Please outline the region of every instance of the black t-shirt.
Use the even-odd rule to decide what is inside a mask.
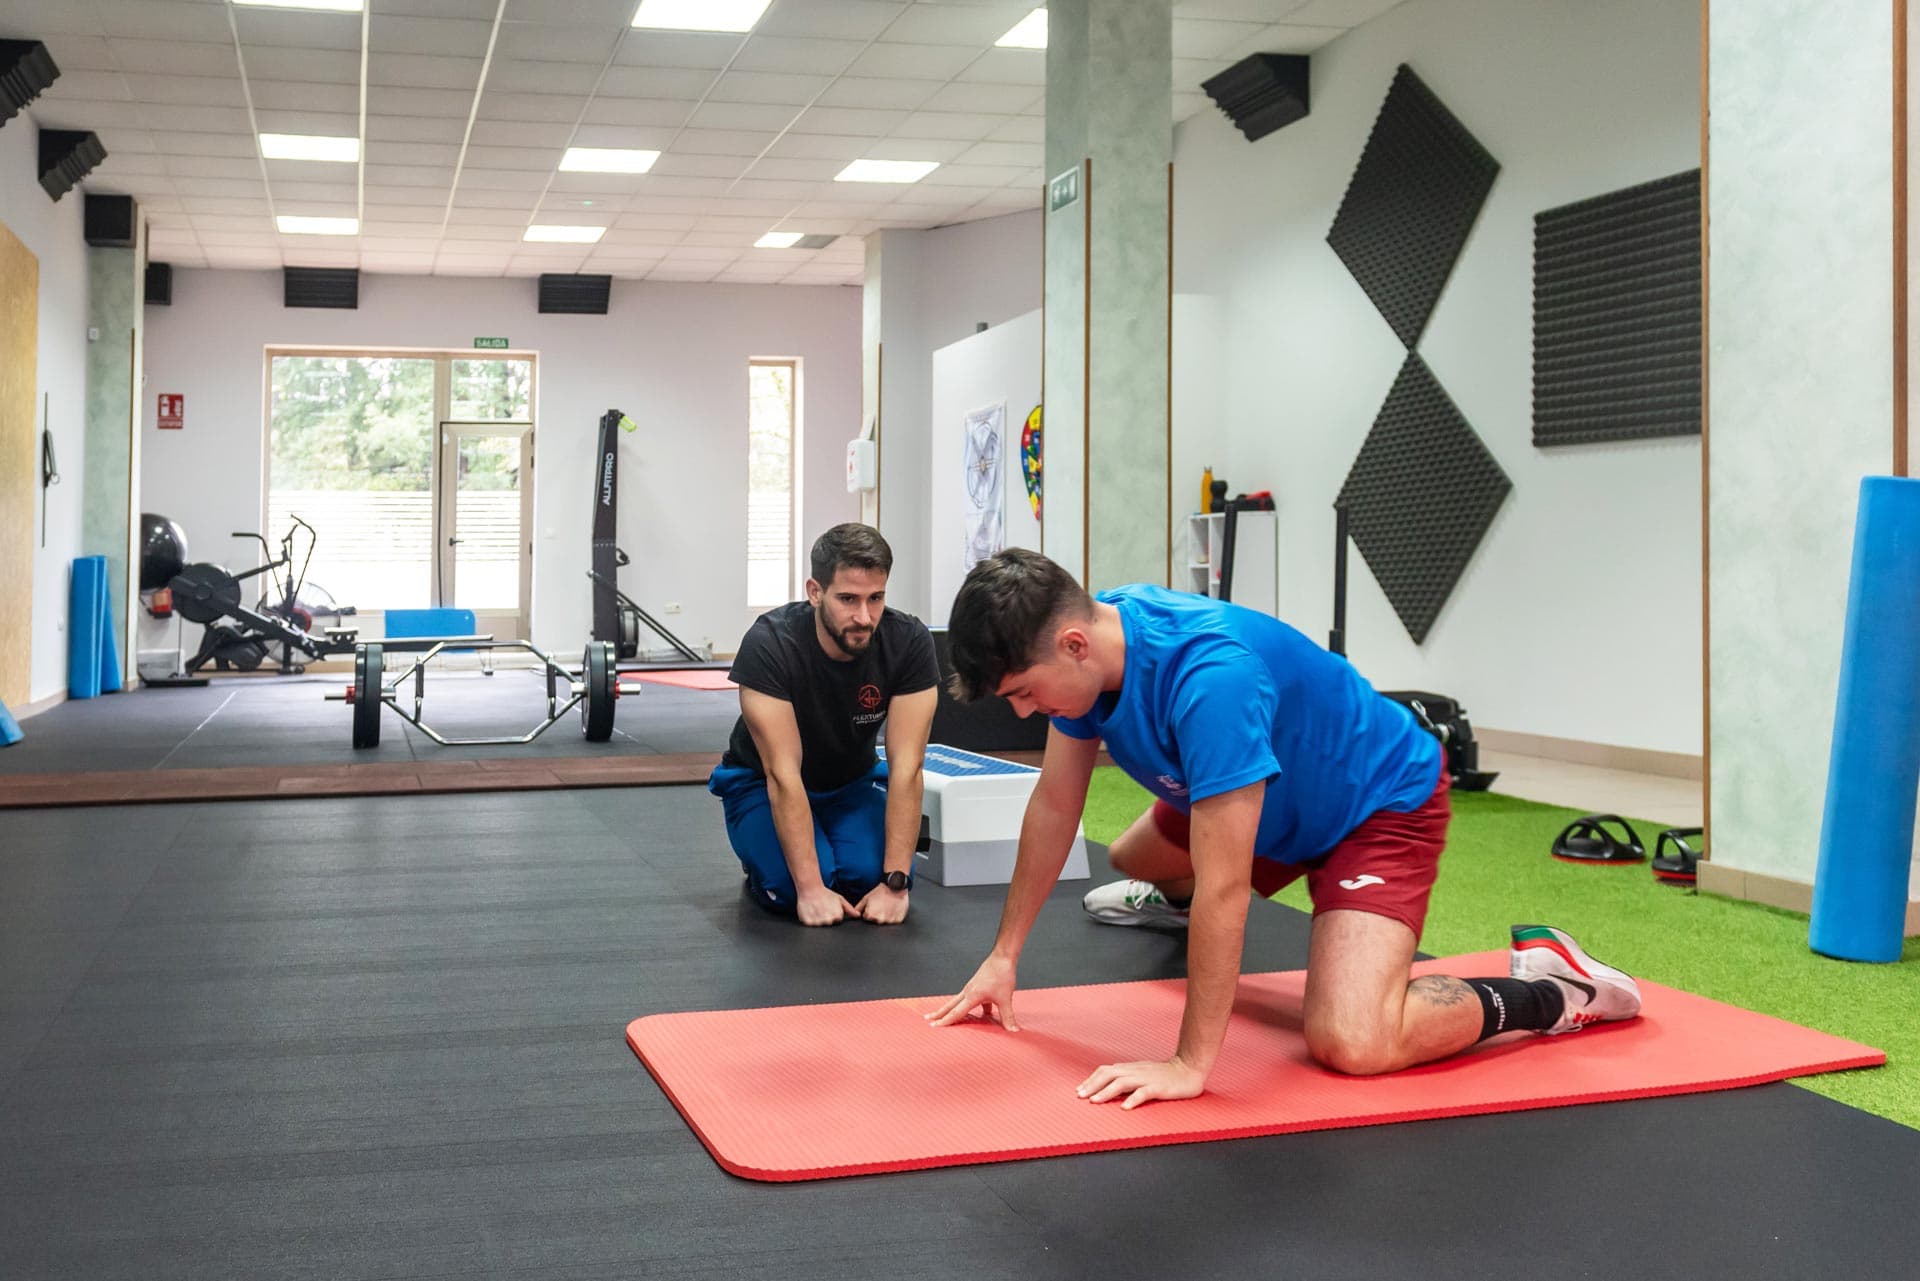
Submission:
[[[936,686],[940,672],[930,632],[917,618],[890,607],[884,610],[866,652],[848,662],[829,659],[817,638],[814,607],[805,599],[769,611],[756,620],[744,638],[728,675],[736,684],[793,704],[802,750],[801,775],[804,788],[817,793],[837,789],[866,774],[876,764],[875,741],[893,696],[915,693]],[[766,773],[743,715],[736,722],[722,763]]]

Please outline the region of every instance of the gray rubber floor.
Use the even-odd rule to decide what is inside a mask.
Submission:
[[[823,1278],[1475,1278],[1521,1276],[1679,1279],[1910,1275],[1920,1244],[1910,1191],[1920,1184],[1920,1134],[1783,1084],[1709,1095],[790,1185],[746,1183],[719,1170],[623,1042],[626,1022],[649,1012],[931,994],[956,987],[989,946],[1002,891],[920,886],[907,925],[811,931],[764,915],[744,899],[714,801],[695,787],[12,812],[0,843],[0,1276],[28,1278]],[[1180,975],[1179,939],[1094,925],[1078,912],[1079,883],[1058,890],[1022,963],[1025,986]],[[1306,919],[1282,907],[1255,905],[1245,957],[1250,970],[1303,964]]]
[[[23,721],[24,739],[0,752],[0,773],[49,773],[241,766],[338,764],[392,761],[478,759],[512,753],[524,756],[577,756],[723,751],[739,707],[735,692],[691,690],[646,683],[639,694],[618,700],[613,740],[597,744],[584,741],[577,712],[567,715],[530,744],[507,747],[442,747],[387,708],[379,746],[356,751],[351,744],[351,707],[322,696],[349,683],[343,675],[218,677],[206,687],[172,689],[139,687],[89,700],[68,702]],[[432,671],[426,679],[422,718],[447,738],[525,734],[547,717],[545,679],[527,670],[503,669],[489,678],[473,671]]]

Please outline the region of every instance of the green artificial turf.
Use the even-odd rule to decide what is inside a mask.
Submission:
[[[1795,1084],[1914,1128],[1920,1128],[1920,940],[1908,939],[1901,962],[1889,965],[1847,963],[1818,956],[1808,948],[1806,916],[1698,893],[1654,880],[1646,865],[1574,865],[1554,859],[1547,852],[1556,832],[1581,812],[1488,793],[1454,793],[1454,820],[1420,947],[1435,956],[1504,948],[1510,923],[1548,923],[1570,932],[1595,955],[1641,977],[1872,1045],[1888,1053],[1885,1067],[1802,1077]],[[1096,770],[1085,814],[1085,830],[1094,841],[1111,842],[1148,805],[1151,796],[1115,767]],[[1302,909],[1309,906],[1303,882],[1283,890],[1276,900]],[[1630,819],[1650,851],[1664,823]]]

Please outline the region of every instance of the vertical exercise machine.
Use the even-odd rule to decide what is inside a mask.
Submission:
[[[634,421],[618,409],[609,409],[600,420],[596,461],[590,577],[594,583],[592,639],[613,644],[619,659],[640,658],[640,626],[648,627],[679,657],[669,665],[708,664],[713,660],[710,647],[689,646],[619,589],[616,571],[632,562],[617,545],[618,465],[618,432],[636,430]]]

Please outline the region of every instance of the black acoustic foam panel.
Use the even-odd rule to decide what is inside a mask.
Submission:
[[[171,264],[164,262],[149,262],[145,270],[144,299],[146,305],[171,306],[171,299],[173,278]]]
[[[1409,67],[1399,67],[1328,235],[1328,242],[1405,345],[1411,350],[1417,343],[1498,172],[1500,166]]]
[[[1298,55],[1255,53],[1203,82],[1201,87],[1251,143],[1309,114],[1309,57]]]
[[[61,73],[42,42],[37,41],[0,40],[0,125],[3,125],[53,83]]]
[[[609,310],[611,275],[548,273],[538,278],[538,312],[542,314],[607,314]]]
[[[1410,352],[1335,502],[1348,511],[1351,536],[1415,643],[1423,641],[1510,489],[1512,483],[1418,355]]]
[[[86,177],[108,154],[96,134],[88,131],[70,131],[41,129],[38,139],[39,183],[51,198],[57,201]]]
[[[1702,321],[1700,173],[1693,170],[1539,213],[1535,220],[1534,265],[1533,442],[1540,446],[1697,434],[1701,431],[1701,325]]]
[[[290,266],[283,269],[283,305],[290,308],[358,309],[358,268],[323,268]]]
[[[83,209],[83,236],[90,247],[134,248],[137,244],[139,220],[137,202],[130,195],[85,193]]]

